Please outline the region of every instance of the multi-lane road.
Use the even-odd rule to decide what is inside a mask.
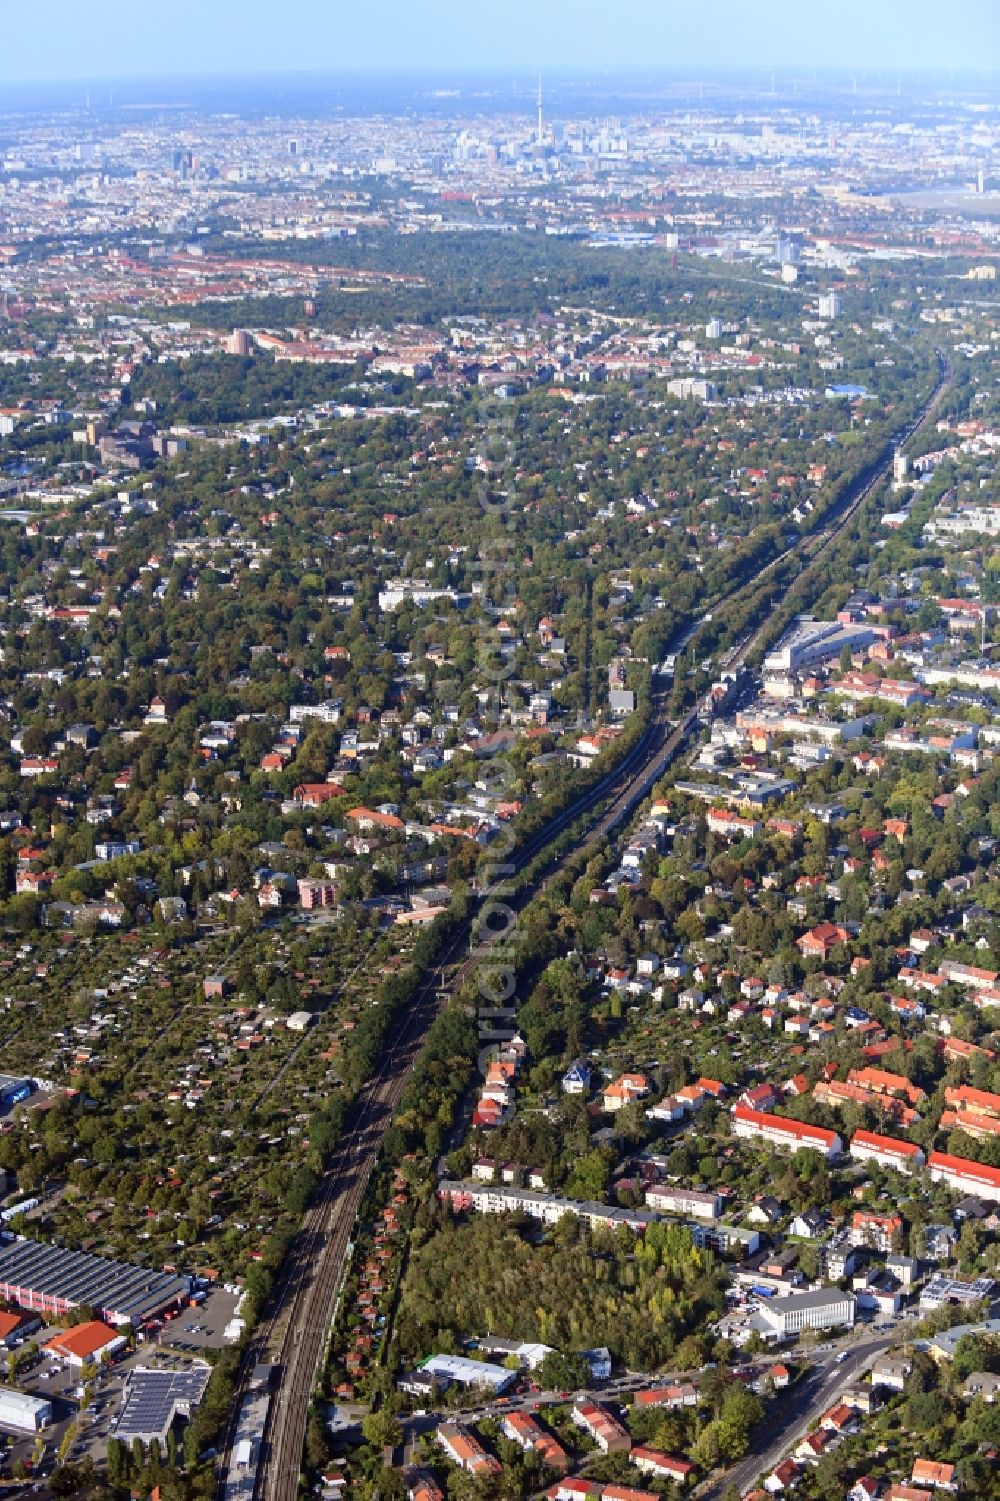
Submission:
[[[709,1481],[694,1493],[698,1501],[719,1501],[727,1487],[735,1486],[741,1495],[753,1485],[759,1475],[769,1473],[818,1422],[846,1388],[873,1363],[879,1353],[900,1340],[900,1334],[861,1335],[855,1343],[840,1347],[847,1352],[845,1359],[833,1351],[810,1367],[798,1383],[789,1389],[783,1401],[777,1400],[769,1407],[767,1424],[750,1453],[719,1477]]]
[[[234,1442],[238,1411],[257,1361],[274,1361],[280,1374],[269,1407],[252,1486],[252,1501],[296,1501],[309,1403],[321,1366],[338,1290],[347,1266],[354,1223],[381,1146],[426,1033],[439,1008],[441,988],[457,989],[490,947],[487,940],[446,977],[447,970],[466,951],[472,924],[458,930],[400,1021],[374,1075],[364,1085],[353,1104],[343,1136],[321,1180],[319,1190],[282,1269],[266,1318],[257,1330],[242,1366],[243,1378],[221,1458],[220,1497]],[[607,836],[636,808],[684,744],[707,700],[702,699],[676,724],[670,725],[661,695],[646,730],[617,767],[525,843],[513,861],[520,871],[546,852],[570,825],[583,825],[567,855]],[[845,497],[825,527],[802,539],[755,580],[714,603],[713,614],[743,593],[766,591],[766,576],[793,551],[805,558],[807,570],[817,567],[890,468],[894,444],[889,444]],[[724,667],[740,666],[758,645],[779,605],[767,607],[761,621],[719,664]],[[949,376],[942,358],[940,383],[916,419],[896,439],[905,442],[928,416]],[[682,651],[696,639],[708,616],[688,629],[676,646]],[[537,889],[540,873],[513,905],[522,905]]]

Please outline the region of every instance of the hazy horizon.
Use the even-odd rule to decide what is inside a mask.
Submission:
[[[694,14],[660,0],[620,0],[613,10],[597,0],[485,1],[473,9],[450,0],[425,0],[418,6],[387,0],[374,11],[347,10],[318,0],[286,0],[279,28],[268,0],[181,0],[152,14],[141,14],[119,0],[95,0],[84,9],[72,0],[52,0],[44,9],[23,7],[5,17],[4,49],[0,61],[0,108],[6,89],[32,84],[225,77],[480,70],[486,58],[491,69],[600,70],[773,69],[884,69],[894,72],[967,70],[973,74],[994,73],[1000,56],[1000,7],[991,0],[958,0],[946,9],[931,0],[852,0],[807,7],[789,0],[772,0],[764,7],[747,5],[744,0],[722,0]]]
[[[637,117],[659,111],[702,110],[729,116],[763,111],[889,117],[919,115],[945,119],[956,108],[977,113],[990,108],[996,85],[979,70],[824,69],[700,66],[692,65],[637,68],[363,68],[322,71],[285,71],[35,80],[0,87],[0,117],[40,114],[76,116],[94,123],[147,114],[325,117],[403,116],[464,119],[534,115],[541,76],[546,117],[552,120],[608,116]]]

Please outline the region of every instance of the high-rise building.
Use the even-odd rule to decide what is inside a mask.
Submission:
[[[818,301],[818,315],[821,319],[830,320],[836,319],[840,315],[842,307],[841,300],[838,294],[833,291],[820,294]]]
[[[247,330],[241,329],[234,329],[226,341],[226,352],[231,355],[240,356],[246,356],[250,354],[252,349],[252,342],[251,337]]]

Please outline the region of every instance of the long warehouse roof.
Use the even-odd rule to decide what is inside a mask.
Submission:
[[[186,1294],[189,1282],[180,1277],[95,1255],[25,1239],[0,1246],[0,1282],[64,1301],[70,1304],[110,1311],[122,1318],[141,1319]]]

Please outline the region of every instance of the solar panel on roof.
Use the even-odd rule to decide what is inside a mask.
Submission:
[[[195,1366],[186,1370],[153,1370],[139,1367],[129,1375],[124,1404],[116,1424],[116,1435],[123,1438],[165,1436],[180,1409],[189,1411],[201,1401],[211,1372],[207,1366]]]

